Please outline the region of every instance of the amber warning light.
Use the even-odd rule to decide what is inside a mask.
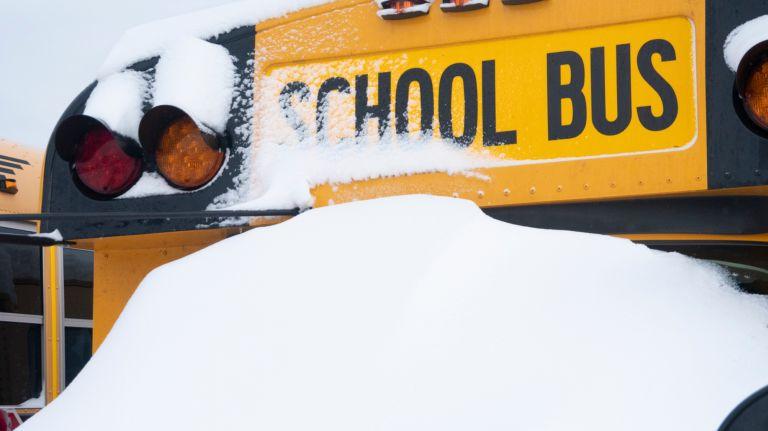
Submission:
[[[157,170],[170,185],[183,190],[192,190],[202,187],[211,181],[222,167],[225,157],[225,151],[222,144],[222,139],[205,127],[195,122],[192,117],[179,108],[168,105],[154,107],[145,115],[140,126],[140,140],[145,149],[150,160],[154,160]]]
[[[768,41],[764,41],[751,49],[743,58],[738,68],[735,89],[735,101],[737,111],[746,125],[755,132],[768,138]]]

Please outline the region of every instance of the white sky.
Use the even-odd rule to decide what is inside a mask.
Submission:
[[[100,0],[0,0],[0,137],[40,148],[45,147],[56,121],[74,97],[94,79],[97,70],[112,47],[125,30],[139,24],[204,8],[232,2],[232,0],[132,0],[128,1]]]

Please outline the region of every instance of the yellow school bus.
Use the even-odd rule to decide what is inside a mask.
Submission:
[[[284,151],[300,158],[322,146],[322,151],[367,149],[401,161],[417,155],[424,168],[378,168],[374,159],[357,158],[362,175],[340,162],[321,173],[301,171],[314,165],[290,165],[297,175],[319,175],[308,190],[313,207],[401,194],[424,193],[473,199],[488,215],[503,221],[542,228],[567,229],[622,236],[652,246],[722,263],[734,271],[746,290],[768,294],[768,52],[768,45],[756,39],[729,65],[724,48],[738,27],[767,13],[761,0],[337,0],[203,38],[227,52],[243,89],[222,125],[209,124],[202,114],[160,96],[160,84],[171,60],[162,53],[130,63],[97,80],[73,101],[54,130],[45,158],[40,215],[41,232],[59,231],[63,240],[94,253],[93,348],[97,349],[143,277],[154,268],[247,229],[277,223],[306,208],[229,206],[220,203],[270,167],[264,154]],[[147,82],[138,119],[130,123],[94,109],[112,77],[127,73]],[[440,162],[438,153],[416,151],[434,141],[450,146],[450,156],[461,159],[459,170]],[[52,346],[51,373],[61,376],[58,348]],[[187,70],[216,67],[202,57]],[[56,396],[64,385],[51,384],[46,401]],[[186,95],[207,90],[189,82]],[[184,74],[174,82],[184,86]]]
[[[24,419],[37,411],[52,399],[53,388],[63,387],[71,381],[91,356],[92,297],[92,276],[93,260],[91,251],[57,247],[43,247],[45,238],[34,237],[38,229],[37,221],[23,220],[12,216],[20,214],[39,213],[43,154],[39,151],[0,138],[0,218],[7,217],[0,221],[0,409],[12,412]],[[61,371],[58,376],[53,373],[54,368]]]

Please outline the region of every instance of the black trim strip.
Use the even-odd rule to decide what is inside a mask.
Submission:
[[[2,168],[0,168],[0,173],[3,173],[11,175],[15,175],[15,172],[13,170]]]
[[[701,234],[742,235],[763,233],[768,232],[768,197],[758,196],[718,196],[710,197],[669,198],[624,200],[583,203],[484,208],[487,215],[502,221],[537,228],[568,230],[605,234]]]
[[[159,220],[182,219],[203,219],[261,217],[269,217],[292,216],[298,215],[301,211],[297,209],[284,210],[242,211],[198,211],[176,212],[96,212],[74,213],[51,213],[29,214],[6,214],[0,215],[0,221],[66,221],[79,220],[84,222],[122,220]]]
[[[0,233],[0,244],[28,245],[31,246],[43,246],[70,245],[74,243],[68,241],[59,241],[54,239],[33,234],[18,234]]]
[[[3,155],[0,155],[0,159],[6,160],[12,162],[18,163],[26,165],[30,165],[30,163],[29,162],[25,160],[7,156]]]
[[[19,170],[23,170],[24,168],[22,165],[15,163],[0,160],[0,166],[4,166],[10,168]]]

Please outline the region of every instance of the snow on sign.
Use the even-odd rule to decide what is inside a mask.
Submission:
[[[417,132],[467,146],[490,149],[490,153],[516,160],[543,160],[682,149],[692,144],[697,133],[695,104],[681,102],[694,99],[692,22],[682,17],[568,32],[427,48],[272,68],[264,84],[265,103],[280,107],[284,118],[266,125],[265,139],[283,141],[292,137],[305,138],[309,133],[319,142],[335,143],[394,131],[399,135]]]
[[[470,201],[422,196],[407,196],[314,209],[280,225],[246,232],[155,270],[142,282],[104,343],[87,366],[59,398],[23,426],[22,431],[300,430],[465,431],[553,430],[626,431],[715,430],[737,404],[768,382],[768,316],[765,298],[739,292],[716,267],[679,255],[653,251],[625,240],[578,233],[524,228],[489,219]],[[236,272],[211,268],[242,268]]]

